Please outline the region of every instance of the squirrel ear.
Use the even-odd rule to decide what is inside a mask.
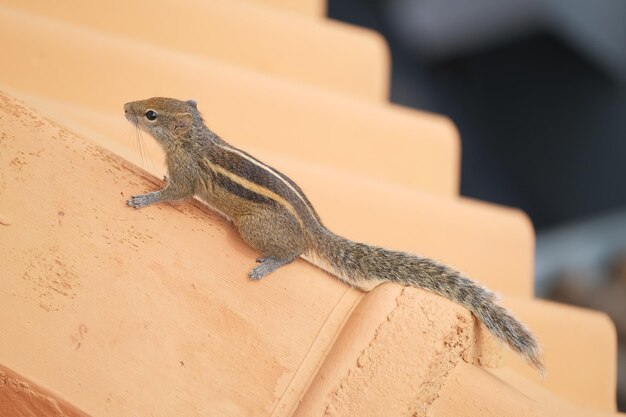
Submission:
[[[192,115],[188,113],[177,113],[171,125],[172,129],[176,135],[180,135],[185,133],[191,129],[192,123]]]
[[[194,109],[197,109],[197,101],[192,99],[188,100],[186,102],[191,105]]]

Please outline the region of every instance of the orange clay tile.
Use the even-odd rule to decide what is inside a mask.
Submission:
[[[0,416],[15,417],[86,417],[87,415],[73,406],[47,390],[29,381],[8,369],[0,365]]]
[[[535,333],[542,343],[548,372],[544,380],[535,374],[517,357],[509,352],[506,360],[511,369],[551,391],[566,400],[578,405],[604,411],[615,411],[617,359],[617,344],[615,327],[609,318],[603,313],[571,306],[540,300],[527,300],[521,297],[505,297],[503,303],[514,311]]]
[[[437,398],[429,409],[429,417],[469,416],[527,417],[531,416],[544,417],[596,417],[625,416],[612,412],[604,412],[577,406],[563,400],[540,386],[525,379],[517,373],[505,368],[489,371],[461,362],[449,375]]]
[[[305,82],[315,86],[347,93],[364,99],[387,100],[389,93],[389,53],[385,40],[376,32],[326,19],[313,19],[243,0],[178,0],[174,6],[167,0],[137,0],[129,2],[124,0],[67,2],[50,3],[33,0],[4,0],[2,4],[41,15],[150,44],[238,65],[287,79]],[[291,0],[287,3],[302,5],[307,2]]]
[[[326,14],[327,2],[326,0],[300,0],[296,1],[290,0],[246,0],[269,5],[291,12],[297,12],[308,16],[321,17]]]
[[[531,369],[518,360],[513,369],[503,365],[512,354],[490,336],[482,325],[478,325],[465,310],[450,302],[418,290],[386,284],[378,287],[364,296],[352,314],[301,401],[293,416],[407,416],[610,416],[615,409],[614,353],[601,357],[604,347],[595,354],[587,350],[601,344],[609,344],[615,338],[613,330],[605,326],[600,330],[591,327],[599,321],[597,315],[580,311],[572,317],[563,317],[557,306],[551,309],[537,307],[546,314],[542,320],[551,323],[553,333],[543,340],[546,344],[548,381],[542,383],[536,375],[522,376],[520,366],[526,367],[522,373],[532,373]],[[553,353],[565,351],[572,357],[578,354],[588,358],[588,363],[579,365],[580,357],[569,364],[590,371],[595,364],[601,369],[589,372],[589,380],[583,381],[579,379],[566,383],[569,373],[561,368]],[[558,339],[560,330],[576,325],[580,326],[577,336]],[[527,311],[536,307],[536,301],[522,300],[513,304]],[[538,325],[537,320],[525,320],[532,328]],[[547,335],[539,326],[539,339]],[[595,381],[602,381],[600,389],[594,385]],[[521,319],[528,319],[528,314],[520,314]],[[568,389],[563,389],[560,384],[569,384]]]

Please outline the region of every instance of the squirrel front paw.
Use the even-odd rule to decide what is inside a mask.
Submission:
[[[151,194],[145,194],[143,195],[138,195],[132,196],[130,197],[132,198],[127,201],[128,206],[138,209],[146,206],[150,204],[151,204]]]

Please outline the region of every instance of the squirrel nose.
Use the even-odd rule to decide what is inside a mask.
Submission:
[[[125,115],[126,119],[136,125],[137,124],[137,120],[133,113],[131,109],[130,103],[126,103],[124,106]]]

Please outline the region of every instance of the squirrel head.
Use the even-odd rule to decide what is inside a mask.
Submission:
[[[132,124],[153,136],[162,146],[169,147],[191,138],[194,125],[203,124],[201,116],[197,109],[197,104],[194,100],[182,101],[170,98],[156,97],[154,98],[126,103],[124,107],[126,117]]]

